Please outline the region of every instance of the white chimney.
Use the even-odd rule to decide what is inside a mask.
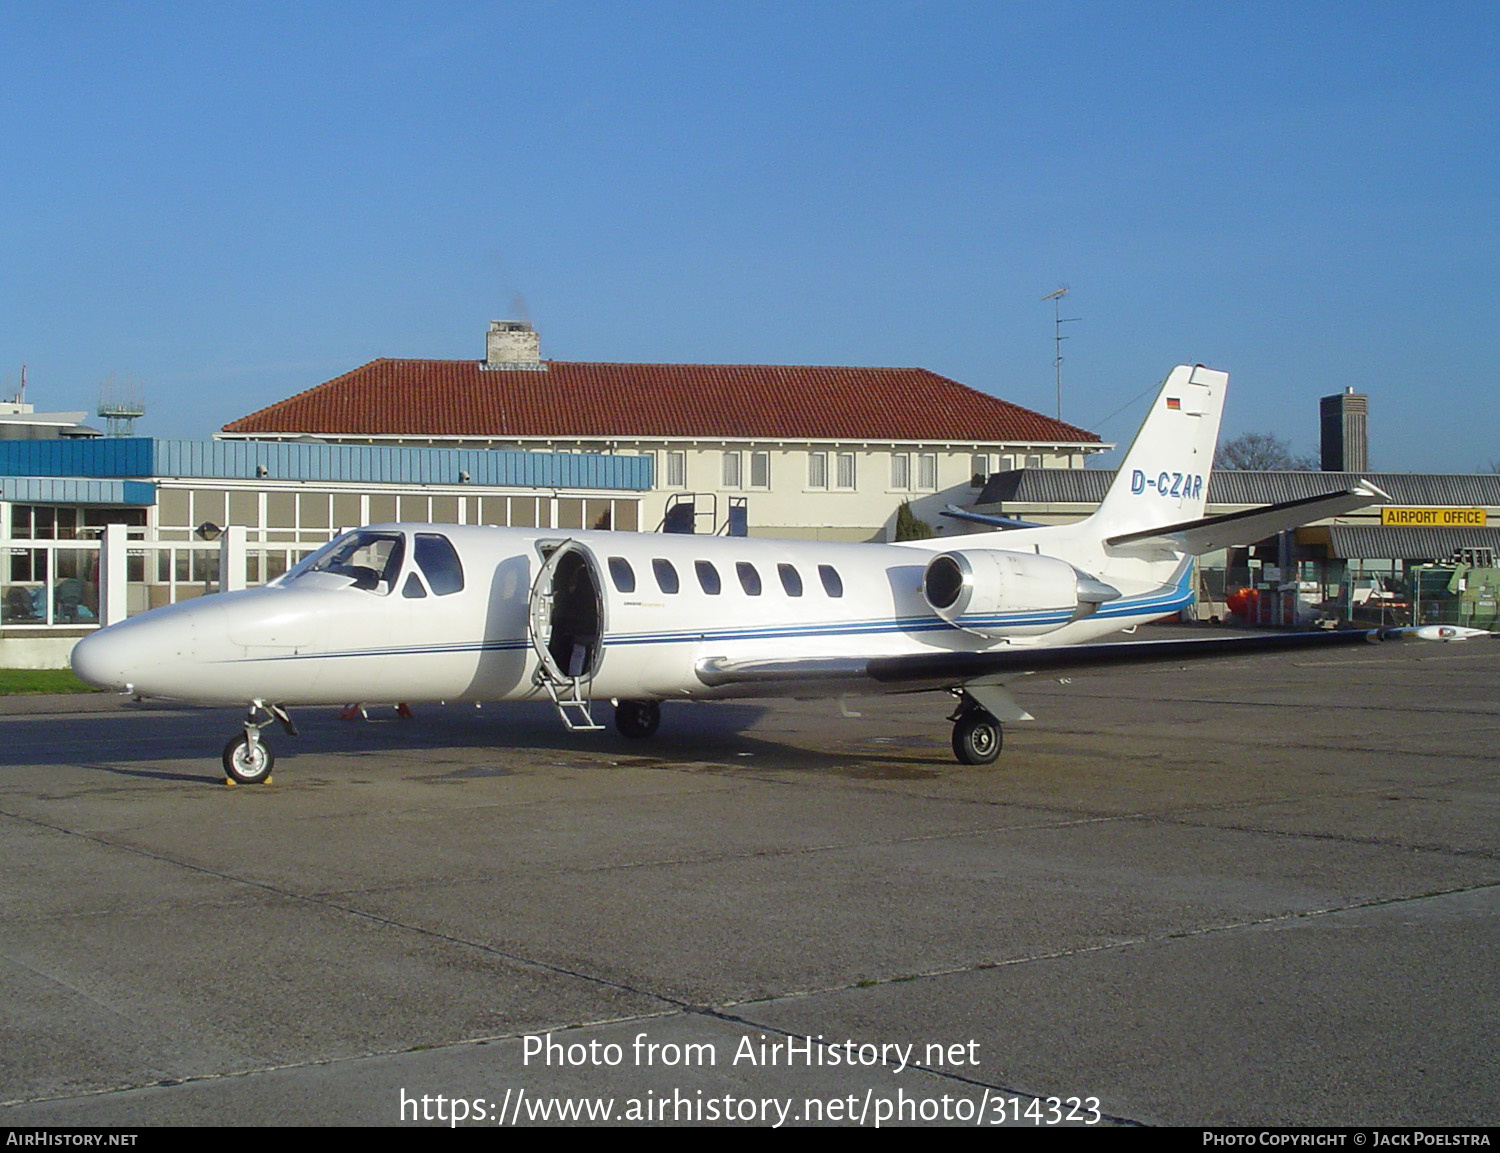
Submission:
[[[487,335],[487,355],[482,367],[493,370],[520,370],[543,371],[546,366],[541,360],[539,352],[539,338],[529,322],[497,320],[491,322]]]

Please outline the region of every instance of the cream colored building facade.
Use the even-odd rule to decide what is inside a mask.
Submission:
[[[1111,448],[1086,431],[991,397],[925,370],[786,366],[597,364],[541,360],[537,333],[523,322],[492,322],[483,361],[377,361],[224,427],[221,438],[312,438],[339,443],[505,449],[649,457],[653,482],[642,496],[640,529],[661,528],[670,506],[693,500],[697,531],[727,531],[740,519],[749,535],[845,541],[890,540],[902,503],[939,532],[948,524],[940,514],[947,504],[969,504],[992,473],[1020,468],[1082,468],[1088,456]]]

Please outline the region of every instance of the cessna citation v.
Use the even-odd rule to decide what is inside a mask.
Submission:
[[[664,700],[780,696],[803,697],[940,690],[955,697],[952,744],[960,762],[987,765],[1001,750],[1003,722],[1030,718],[1012,697],[1009,684],[1031,672],[1381,639],[1388,633],[1329,632],[1223,639],[1098,643],[1100,637],[1174,613],[1194,603],[1193,556],[1389,499],[1371,485],[1227,516],[1202,517],[1228,376],[1199,366],[1172,370],[1098,510],[1081,522],[880,545],[612,532],[415,524],[376,525],[345,533],[263,588],[179,602],[99,631],[75,646],[72,667],[84,680],[137,694],[208,704],[249,704],[243,727],[223,751],[224,768],[235,782],[264,781],[274,756],[261,730],[275,720],[295,735],[287,706],[366,702],[551,700],[569,729],[598,729],[596,703],[613,701],[615,727],[631,738],[652,735]],[[1478,630],[1404,629],[1424,639],[1460,639]]]

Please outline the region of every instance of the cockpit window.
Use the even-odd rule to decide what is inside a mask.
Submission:
[[[455,548],[447,537],[441,534],[420,532],[415,535],[414,552],[417,565],[421,568],[434,595],[441,596],[460,591],[464,588],[464,577],[461,563]]]
[[[286,582],[308,573],[323,572],[350,578],[354,587],[383,594],[389,593],[402,564],[405,548],[403,534],[359,531],[343,536],[308,558],[287,574]]]

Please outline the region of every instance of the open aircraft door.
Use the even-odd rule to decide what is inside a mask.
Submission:
[[[552,698],[565,725],[570,729],[599,729],[590,712],[586,688],[595,675],[602,655],[606,621],[606,601],[598,562],[590,550],[579,541],[568,539],[539,540],[536,547],[544,560],[529,593],[528,635],[539,662],[535,678]]]

